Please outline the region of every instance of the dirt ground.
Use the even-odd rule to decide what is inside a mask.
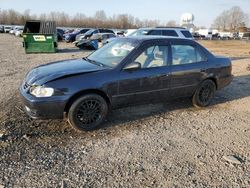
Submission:
[[[7,34],[0,34],[0,163],[0,187],[250,187],[250,52],[250,43],[239,41],[201,41],[201,43],[214,53],[231,57],[233,61],[233,73],[235,77],[231,85],[218,92],[211,106],[203,109],[197,109],[192,106],[189,99],[184,99],[162,104],[154,104],[131,107],[114,111],[110,114],[103,127],[93,132],[80,133],[73,130],[65,121],[54,120],[46,121],[29,119],[22,110],[22,105],[18,93],[18,88],[27,71],[36,66],[53,61],[84,56],[89,53],[74,48],[72,44],[59,43],[60,52],[55,54],[25,54],[22,46],[21,39]],[[225,160],[225,156],[235,156],[237,164]]]

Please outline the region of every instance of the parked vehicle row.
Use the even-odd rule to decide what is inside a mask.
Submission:
[[[0,33],[7,33],[12,34],[19,37],[22,36],[23,31],[24,27],[22,26],[0,26]]]
[[[69,33],[65,34],[64,37],[66,42],[70,42],[74,41],[75,46],[79,47],[81,49],[88,48],[94,50],[98,49],[99,47],[104,45],[112,40],[117,37],[133,36],[150,35],[166,36],[176,38],[182,38],[193,39],[192,35],[191,34],[187,29],[179,27],[156,27],[152,28],[143,28],[135,30],[121,31],[117,31],[116,34],[113,30],[107,29],[89,29],[87,32],[83,33],[79,32],[81,31],[76,31]]]
[[[4,33],[9,33],[13,28],[13,26],[2,26],[1,28],[1,32]]]
[[[245,36],[247,36],[249,32],[244,33],[230,32],[217,32],[215,33],[211,31],[212,32],[206,32],[208,33],[202,32],[203,33],[196,32],[192,33],[194,39],[199,40],[232,40],[249,39]]]
[[[110,29],[100,28],[87,28],[75,29],[57,28],[57,37],[58,41],[64,41],[68,43],[72,43],[81,49],[89,48],[87,49],[95,50],[104,45],[114,38],[117,37],[133,36],[150,35],[166,36],[168,37],[188,39],[203,40],[232,40],[230,39],[238,40],[236,39],[250,40],[249,33],[250,32],[242,33],[220,32],[214,29],[200,29],[195,32],[191,33],[188,29],[181,27],[154,27],[150,28],[146,28],[134,29],[122,30],[114,32],[114,31]],[[23,26],[0,26],[0,33],[7,33],[14,34],[17,36],[22,36]]]

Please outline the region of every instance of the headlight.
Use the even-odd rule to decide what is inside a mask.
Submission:
[[[54,91],[54,89],[52,88],[41,86],[32,86],[29,91],[31,95],[32,94],[33,96],[40,97],[49,97],[53,95]]]

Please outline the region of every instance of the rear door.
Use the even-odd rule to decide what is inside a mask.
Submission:
[[[196,44],[191,41],[177,41],[171,43],[171,52],[172,50],[171,57],[171,97],[191,96],[194,92],[197,87],[206,76],[207,68],[207,58],[202,51]]]

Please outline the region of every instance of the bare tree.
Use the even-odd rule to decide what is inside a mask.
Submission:
[[[214,27],[220,30],[224,31],[226,30],[229,23],[229,18],[228,20],[229,15],[229,11],[227,10],[228,11],[223,11],[214,21],[213,27]]]
[[[34,14],[30,15],[31,11],[28,9],[21,13],[18,12],[12,9],[8,10],[0,10],[0,24],[9,24],[16,25],[25,24],[26,20],[34,19],[47,20],[51,20],[56,21],[58,26],[84,27],[94,27],[92,28],[99,27],[113,28],[124,29],[134,28],[147,27],[153,27],[159,25],[159,20],[140,20],[140,19],[128,14],[121,14],[115,15],[108,17],[104,11],[102,10],[97,11],[92,17],[87,16],[82,13],[78,13],[73,16],[70,16],[64,12],[55,12],[55,11],[45,14],[44,13],[39,15]]]
[[[229,17],[230,15],[229,20],[230,20],[229,24],[230,24],[229,26],[230,30],[235,31],[236,31],[237,28],[243,23],[247,23],[249,18],[247,14],[243,12],[241,8],[237,6],[233,7],[229,10]]]
[[[105,21],[107,18],[106,13],[102,10],[98,10],[100,11],[96,11],[94,18],[98,20]]]
[[[172,20],[171,20],[167,22],[166,26],[169,27],[176,27],[177,25],[176,21]]]
[[[245,25],[249,20],[249,16],[245,13],[244,13],[240,7],[236,6],[234,7],[233,7],[229,10],[224,11],[214,20],[213,27],[218,29],[220,30],[227,31],[225,30],[232,31],[236,31],[241,25]]]

